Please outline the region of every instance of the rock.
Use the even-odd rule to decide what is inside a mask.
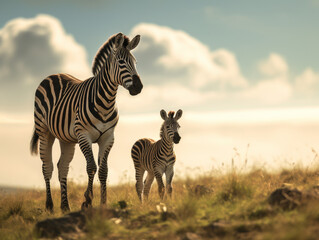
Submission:
[[[77,233],[81,232],[83,229],[85,225],[86,221],[86,217],[83,212],[74,212],[60,218],[50,219],[48,219],[38,222],[35,227],[35,231],[36,231],[39,237],[52,238],[58,237],[64,234]]]
[[[127,204],[126,201],[122,200],[123,201],[119,201],[118,203],[120,207],[120,209],[124,209],[127,208]]]
[[[161,221],[168,221],[166,220],[171,219],[176,220],[177,218],[175,213],[171,212],[162,212],[160,216]]]
[[[304,204],[310,200],[319,200],[318,195],[314,190],[313,192],[309,191],[302,191],[295,188],[284,187],[280,188],[279,188],[272,192],[268,198],[268,203],[272,206],[278,206],[285,210],[290,210],[295,208]]]
[[[206,226],[203,227],[203,229],[207,234],[210,237],[216,237],[214,236],[224,237],[227,233],[231,225],[221,220],[216,220],[218,221],[215,221]]]
[[[183,240],[201,240],[202,238],[198,235],[194,233],[189,232],[188,231],[182,239]]]
[[[36,223],[35,227],[35,231],[38,237],[43,238],[54,238],[61,237],[68,239],[73,239],[72,234],[76,234],[78,235],[82,233],[85,229],[87,221],[97,216],[100,216],[107,219],[116,219],[115,223],[118,224],[121,218],[127,218],[129,215],[129,209],[111,209],[95,208],[97,209],[91,208],[93,209],[88,209],[84,211],[73,212],[59,218],[53,218],[44,220]]]

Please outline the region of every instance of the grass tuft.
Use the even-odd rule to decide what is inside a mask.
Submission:
[[[23,207],[23,200],[16,200],[14,201],[9,203],[7,216],[8,218],[12,216],[18,215],[19,216],[23,216],[24,212]]]
[[[85,229],[88,239],[96,239],[107,238],[112,232],[112,222],[110,222],[109,217],[102,213],[104,212],[101,211],[99,211],[93,215],[95,216],[87,219],[86,227]]]
[[[254,190],[253,192],[253,187],[249,184],[247,180],[240,175],[239,176],[236,172],[232,172],[228,177],[225,182],[222,186],[222,188],[217,194],[217,199],[218,197],[220,201],[232,201],[237,199],[250,198],[253,196]]]
[[[195,218],[198,211],[198,202],[195,198],[191,196],[187,196],[186,198],[180,201],[178,201],[177,206],[175,210],[175,213],[178,219],[182,221],[188,220],[189,219],[193,219]]]

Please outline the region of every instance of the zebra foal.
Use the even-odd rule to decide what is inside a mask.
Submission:
[[[131,40],[121,32],[110,37],[99,49],[93,61],[92,71],[94,76],[82,81],[68,74],[58,74],[52,75],[43,80],[38,87],[35,94],[34,111],[34,130],[30,145],[31,153],[36,155],[39,149],[42,166],[42,170],[46,186],[46,209],[52,212],[53,208],[50,186],[53,168],[52,155],[52,146],[55,139],[60,141],[61,155],[57,165],[61,190],[61,211],[69,211],[69,206],[67,194],[67,177],[70,163],[73,158],[76,143],[79,143],[80,148],[86,160],[88,179],[87,189],[84,194],[85,200],[82,205],[82,209],[91,206],[93,197],[93,182],[94,176],[97,170],[101,188],[101,204],[106,204],[106,183],[108,172],[107,162],[109,153],[114,143],[114,130],[119,118],[116,103],[117,90],[120,85],[127,89],[132,96],[140,93],[143,87],[136,69],[136,60],[130,51],[136,47],[140,40],[140,35],[136,36]],[[93,156],[92,143],[97,143],[99,147],[98,158],[98,170]]]
[[[174,173],[174,164],[176,160],[176,157],[173,149],[174,143],[178,144],[181,138],[178,132],[180,126],[178,122],[182,115],[182,111],[180,108],[174,117],[175,112],[171,111],[167,114],[165,110],[160,111],[161,116],[164,121],[160,130],[160,140],[156,141],[152,139],[144,138],[137,141],[132,147],[131,154],[133,160],[136,173],[135,175],[136,179],[136,187],[137,195],[142,203],[142,191],[145,199],[147,199],[149,194],[150,189],[155,177],[158,185],[158,192],[161,199],[164,199],[165,189],[162,177],[164,173],[166,177],[166,191],[171,198],[172,192],[172,181]],[[143,184],[143,177],[146,170],[147,172],[147,176]]]

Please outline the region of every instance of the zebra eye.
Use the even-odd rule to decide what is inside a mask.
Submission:
[[[125,61],[121,59],[117,61],[121,64],[124,64],[125,62]]]

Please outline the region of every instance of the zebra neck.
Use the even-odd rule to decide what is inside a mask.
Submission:
[[[112,110],[114,109],[116,97],[118,86],[111,81],[110,75],[108,69],[107,65],[106,63],[106,67],[100,71],[98,75],[96,76],[95,77],[96,92],[94,100],[94,104],[97,111],[106,114]]]
[[[173,142],[165,136],[162,135],[161,138],[161,149],[168,155],[172,153],[173,153]]]

